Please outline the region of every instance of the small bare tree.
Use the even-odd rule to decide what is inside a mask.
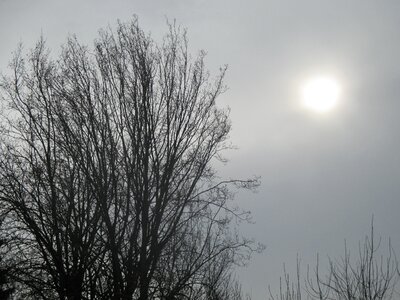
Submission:
[[[270,300],[298,300],[305,299],[303,295],[301,282],[300,265],[300,260],[297,256],[296,265],[296,271],[295,280],[292,279],[286,269],[285,264],[283,267],[283,277],[280,277],[279,284],[279,294],[274,295],[269,285],[268,288]]]
[[[344,254],[340,259],[329,259],[328,271],[321,273],[319,255],[317,255],[316,267],[312,273],[308,267],[305,283],[301,284],[302,277],[300,271],[300,260],[297,259],[297,271],[293,281],[284,267],[284,276],[280,280],[280,289],[279,294],[273,294],[269,288],[270,300],[297,300],[306,299],[329,300],[376,300],[393,299],[394,289],[398,279],[396,268],[397,263],[389,240],[388,253],[386,256],[380,255],[381,238],[378,242],[374,237],[374,227],[372,222],[370,235],[365,238],[364,242],[359,244],[359,250],[357,259],[354,262],[351,257],[345,241]]]
[[[395,285],[397,283],[396,272],[396,263],[391,246],[389,241],[387,256],[379,255],[381,240],[376,241],[374,237],[374,227],[372,222],[370,235],[366,237],[363,243],[359,245],[359,253],[356,261],[352,262],[346,242],[343,256],[338,260],[329,259],[329,268],[326,276],[322,277],[319,268],[319,259],[317,263],[313,280],[310,276],[309,272],[307,276],[308,292],[313,298],[322,300],[329,299],[340,299],[353,300],[357,299],[364,300],[375,300],[392,299]]]

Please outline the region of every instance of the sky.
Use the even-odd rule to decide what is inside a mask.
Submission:
[[[230,162],[220,171],[225,177],[246,178],[254,175],[261,176],[261,185],[257,193],[238,193],[236,200],[241,207],[252,211],[254,224],[242,226],[242,232],[267,246],[264,252],[253,257],[248,266],[237,271],[245,289],[255,300],[267,298],[267,285],[276,291],[284,262],[289,271],[294,269],[297,254],[302,259],[302,266],[314,265],[317,252],[323,258],[341,256],[345,238],[350,249],[356,253],[358,242],[369,232],[372,215],[374,215],[375,234],[381,236],[385,247],[390,236],[394,248],[400,253],[400,93],[400,1],[344,0],[246,0],[148,0],[95,0],[0,0],[0,71],[5,72],[13,51],[21,41],[28,50],[42,33],[55,54],[69,34],[76,34],[80,41],[90,44],[96,38],[98,29],[116,23],[117,19],[127,21],[137,14],[142,28],[157,40],[167,31],[166,20],[173,20],[187,28],[190,48],[195,55],[201,48],[208,52],[206,63],[211,72],[215,74],[220,66],[227,64],[229,67],[225,82],[229,88],[219,99],[219,106],[230,106],[232,126],[231,141],[239,149],[225,153]],[[327,76],[335,79],[340,86],[340,95],[336,108],[322,115],[305,109],[301,104],[301,88],[307,80],[319,76]]]

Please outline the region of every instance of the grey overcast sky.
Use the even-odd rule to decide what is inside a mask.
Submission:
[[[297,252],[305,265],[313,262],[318,251],[322,257],[340,255],[346,238],[351,249],[356,250],[357,242],[368,233],[372,214],[375,216],[376,234],[381,235],[384,241],[390,236],[395,249],[400,252],[400,0],[373,0],[247,0],[147,0],[85,0],[0,0],[0,70],[4,72],[12,52],[20,41],[29,49],[43,32],[50,48],[57,52],[69,33],[76,33],[80,40],[90,44],[96,36],[98,28],[115,24],[117,19],[128,21],[134,14],[138,15],[141,26],[157,40],[166,30],[166,17],[187,28],[192,51],[204,49],[208,52],[207,64],[212,73],[222,65],[229,64],[226,82],[230,89],[220,98],[220,105],[230,105],[233,128],[231,140],[240,149],[226,153],[231,162],[221,171],[226,176],[233,177],[262,176],[262,185],[257,194],[239,194],[237,200],[242,207],[252,211],[255,224],[243,227],[243,231],[268,246],[264,253],[254,257],[247,268],[238,270],[245,290],[256,300],[267,298],[267,285],[277,288],[283,262],[290,269],[294,266]],[[321,115],[307,111],[301,106],[300,86],[309,78],[321,75],[334,77],[341,87],[339,103],[332,111]]]

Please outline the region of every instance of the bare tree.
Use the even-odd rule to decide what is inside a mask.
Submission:
[[[285,264],[283,267],[283,277],[280,277],[279,284],[279,294],[274,295],[272,291],[270,286],[268,286],[269,296],[269,300],[298,300],[305,299],[303,295],[301,280],[300,265],[300,260],[297,256],[296,263],[296,272],[294,281],[290,276],[290,275],[286,270]]]
[[[20,256],[21,280],[44,298],[52,298],[55,291],[61,299],[81,299],[82,292],[85,287],[85,272],[95,266],[95,262],[102,254],[96,245],[101,237],[100,205],[96,202],[93,189],[80,162],[64,150],[62,128],[56,110],[59,109],[56,84],[60,78],[56,71],[57,65],[49,60],[43,40],[40,40],[25,62],[20,51],[16,55],[12,63],[14,78],[6,79],[2,83],[4,94],[10,105],[8,113],[12,114],[3,128],[5,141],[2,145],[2,158],[0,162],[0,197],[5,209],[9,210],[8,218],[12,220],[13,228],[18,244],[13,255]]]
[[[372,221],[370,235],[366,237],[363,243],[359,245],[359,253],[356,261],[352,262],[346,242],[343,256],[338,260],[329,259],[329,268],[326,276],[324,278],[320,273],[319,266],[319,262],[318,258],[313,281],[308,273],[307,279],[309,294],[315,299],[344,299],[348,300],[359,299],[365,300],[380,299],[392,299],[395,285],[397,283],[396,272],[396,263],[391,246],[389,241],[387,257],[379,254],[381,239],[377,241],[374,237],[374,226]]]
[[[269,294],[271,300],[296,300],[307,299],[330,300],[373,300],[394,299],[393,296],[398,278],[396,271],[396,267],[397,263],[389,240],[388,250],[388,254],[383,256],[380,249],[381,241],[374,238],[374,227],[372,221],[370,235],[365,238],[364,242],[359,244],[359,250],[356,260],[351,259],[350,252],[345,241],[345,247],[343,256],[338,259],[333,259],[329,258],[328,270],[324,272],[320,270],[320,264],[319,255],[317,255],[316,267],[312,273],[308,267],[304,285],[301,281],[303,278],[300,272],[300,260],[297,258],[297,263],[296,274],[293,281],[284,266],[284,274],[280,281],[280,285],[279,294],[273,294],[269,286]]]
[[[129,23],[119,23],[116,30],[102,30],[93,50],[80,44],[75,37],[69,39],[57,61],[51,60],[42,39],[26,60],[21,51],[17,52],[12,64],[13,76],[4,78],[2,84],[4,99],[9,102],[8,122],[2,126],[2,157],[0,161],[0,200],[10,212],[9,217],[18,236],[23,236],[17,252],[24,266],[20,279],[30,290],[44,299],[51,299],[56,295],[61,299],[148,299],[160,295],[168,264],[180,248],[190,252],[191,257],[186,261],[179,255],[179,263],[187,268],[181,278],[168,287],[181,290],[177,282],[188,282],[206,270],[205,266],[221,255],[228,255],[231,261],[239,260],[242,249],[253,251],[251,241],[230,237],[230,219],[237,218],[247,220],[248,215],[230,207],[229,185],[250,189],[258,185],[257,179],[220,181],[212,165],[213,160],[221,158],[221,152],[230,147],[227,140],[230,129],[228,110],[217,108],[215,100],[224,90],[223,78],[226,68],[215,79],[211,79],[204,66],[204,51],[194,60],[189,55],[185,32],[172,25],[161,46],[156,45],[152,39],[141,30],[136,19]],[[194,238],[195,250],[183,243]]]

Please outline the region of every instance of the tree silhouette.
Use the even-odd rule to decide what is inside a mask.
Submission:
[[[136,18],[131,23],[119,23],[115,31],[109,29],[101,31],[93,49],[80,44],[75,37],[69,38],[58,60],[52,60],[42,38],[26,58],[19,49],[11,63],[13,75],[2,80],[3,96],[9,105],[2,127],[2,157],[0,161],[0,201],[14,224],[20,242],[14,253],[22,267],[18,279],[36,296],[46,299],[57,297],[61,299],[147,299],[175,294],[183,297],[194,290],[187,285],[202,286],[201,278],[211,264],[219,263],[218,256],[228,257],[226,269],[254,250],[251,241],[240,237],[232,231],[231,219],[248,220],[248,214],[232,208],[228,201],[233,197],[228,186],[251,189],[259,183],[254,179],[221,181],[212,166],[214,161],[221,159],[221,152],[230,147],[227,140],[230,126],[227,110],[216,107],[216,99],[224,90],[223,78],[226,68],[213,80],[206,70],[203,51],[194,60],[189,56],[186,33],[172,24],[162,44],[158,45],[140,29]],[[177,277],[167,284],[170,275],[167,271],[176,271]],[[199,289],[200,297],[205,297],[204,289]]]
[[[343,256],[337,259],[333,259],[329,258],[328,270],[325,272],[321,271],[319,257],[318,255],[316,265],[313,273],[308,269],[304,286],[301,282],[300,265],[299,259],[297,259],[297,271],[294,281],[289,275],[284,268],[284,276],[280,283],[280,294],[274,295],[269,288],[270,300],[297,300],[306,299],[329,300],[374,300],[395,299],[393,296],[395,286],[398,280],[396,271],[397,263],[389,241],[388,249],[388,253],[385,257],[380,253],[381,239],[377,240],[374,236],[374,226],[372,220],[370,233],[359,246],[358,255],[355,260],[351,258],[346,241]]]
[[[310,295],[315,299],[323,300],[328,299],[343,299],[348,300],[357,299],[370,300],[375,299],[379,300],[388,299],[392,299],[393,295],[394,287],[396,283],[396,263],[390,243],[388,247],[388,254],[385,256],[379,254],[381,240],[376,240],[374,236],[374,226],[372,221],[370,235],[365,238],[363,243],[359,245],[359,250],[357,258],[355,262],[351,260],[350,253],[345,242],[345,247],[343,256],[336,260],[329,259],[329,265],[327,275],[324,277],[320,274],[318,258],[315,270],[314,281],[309,274],[307,277],[308,287],[307,289]]]

